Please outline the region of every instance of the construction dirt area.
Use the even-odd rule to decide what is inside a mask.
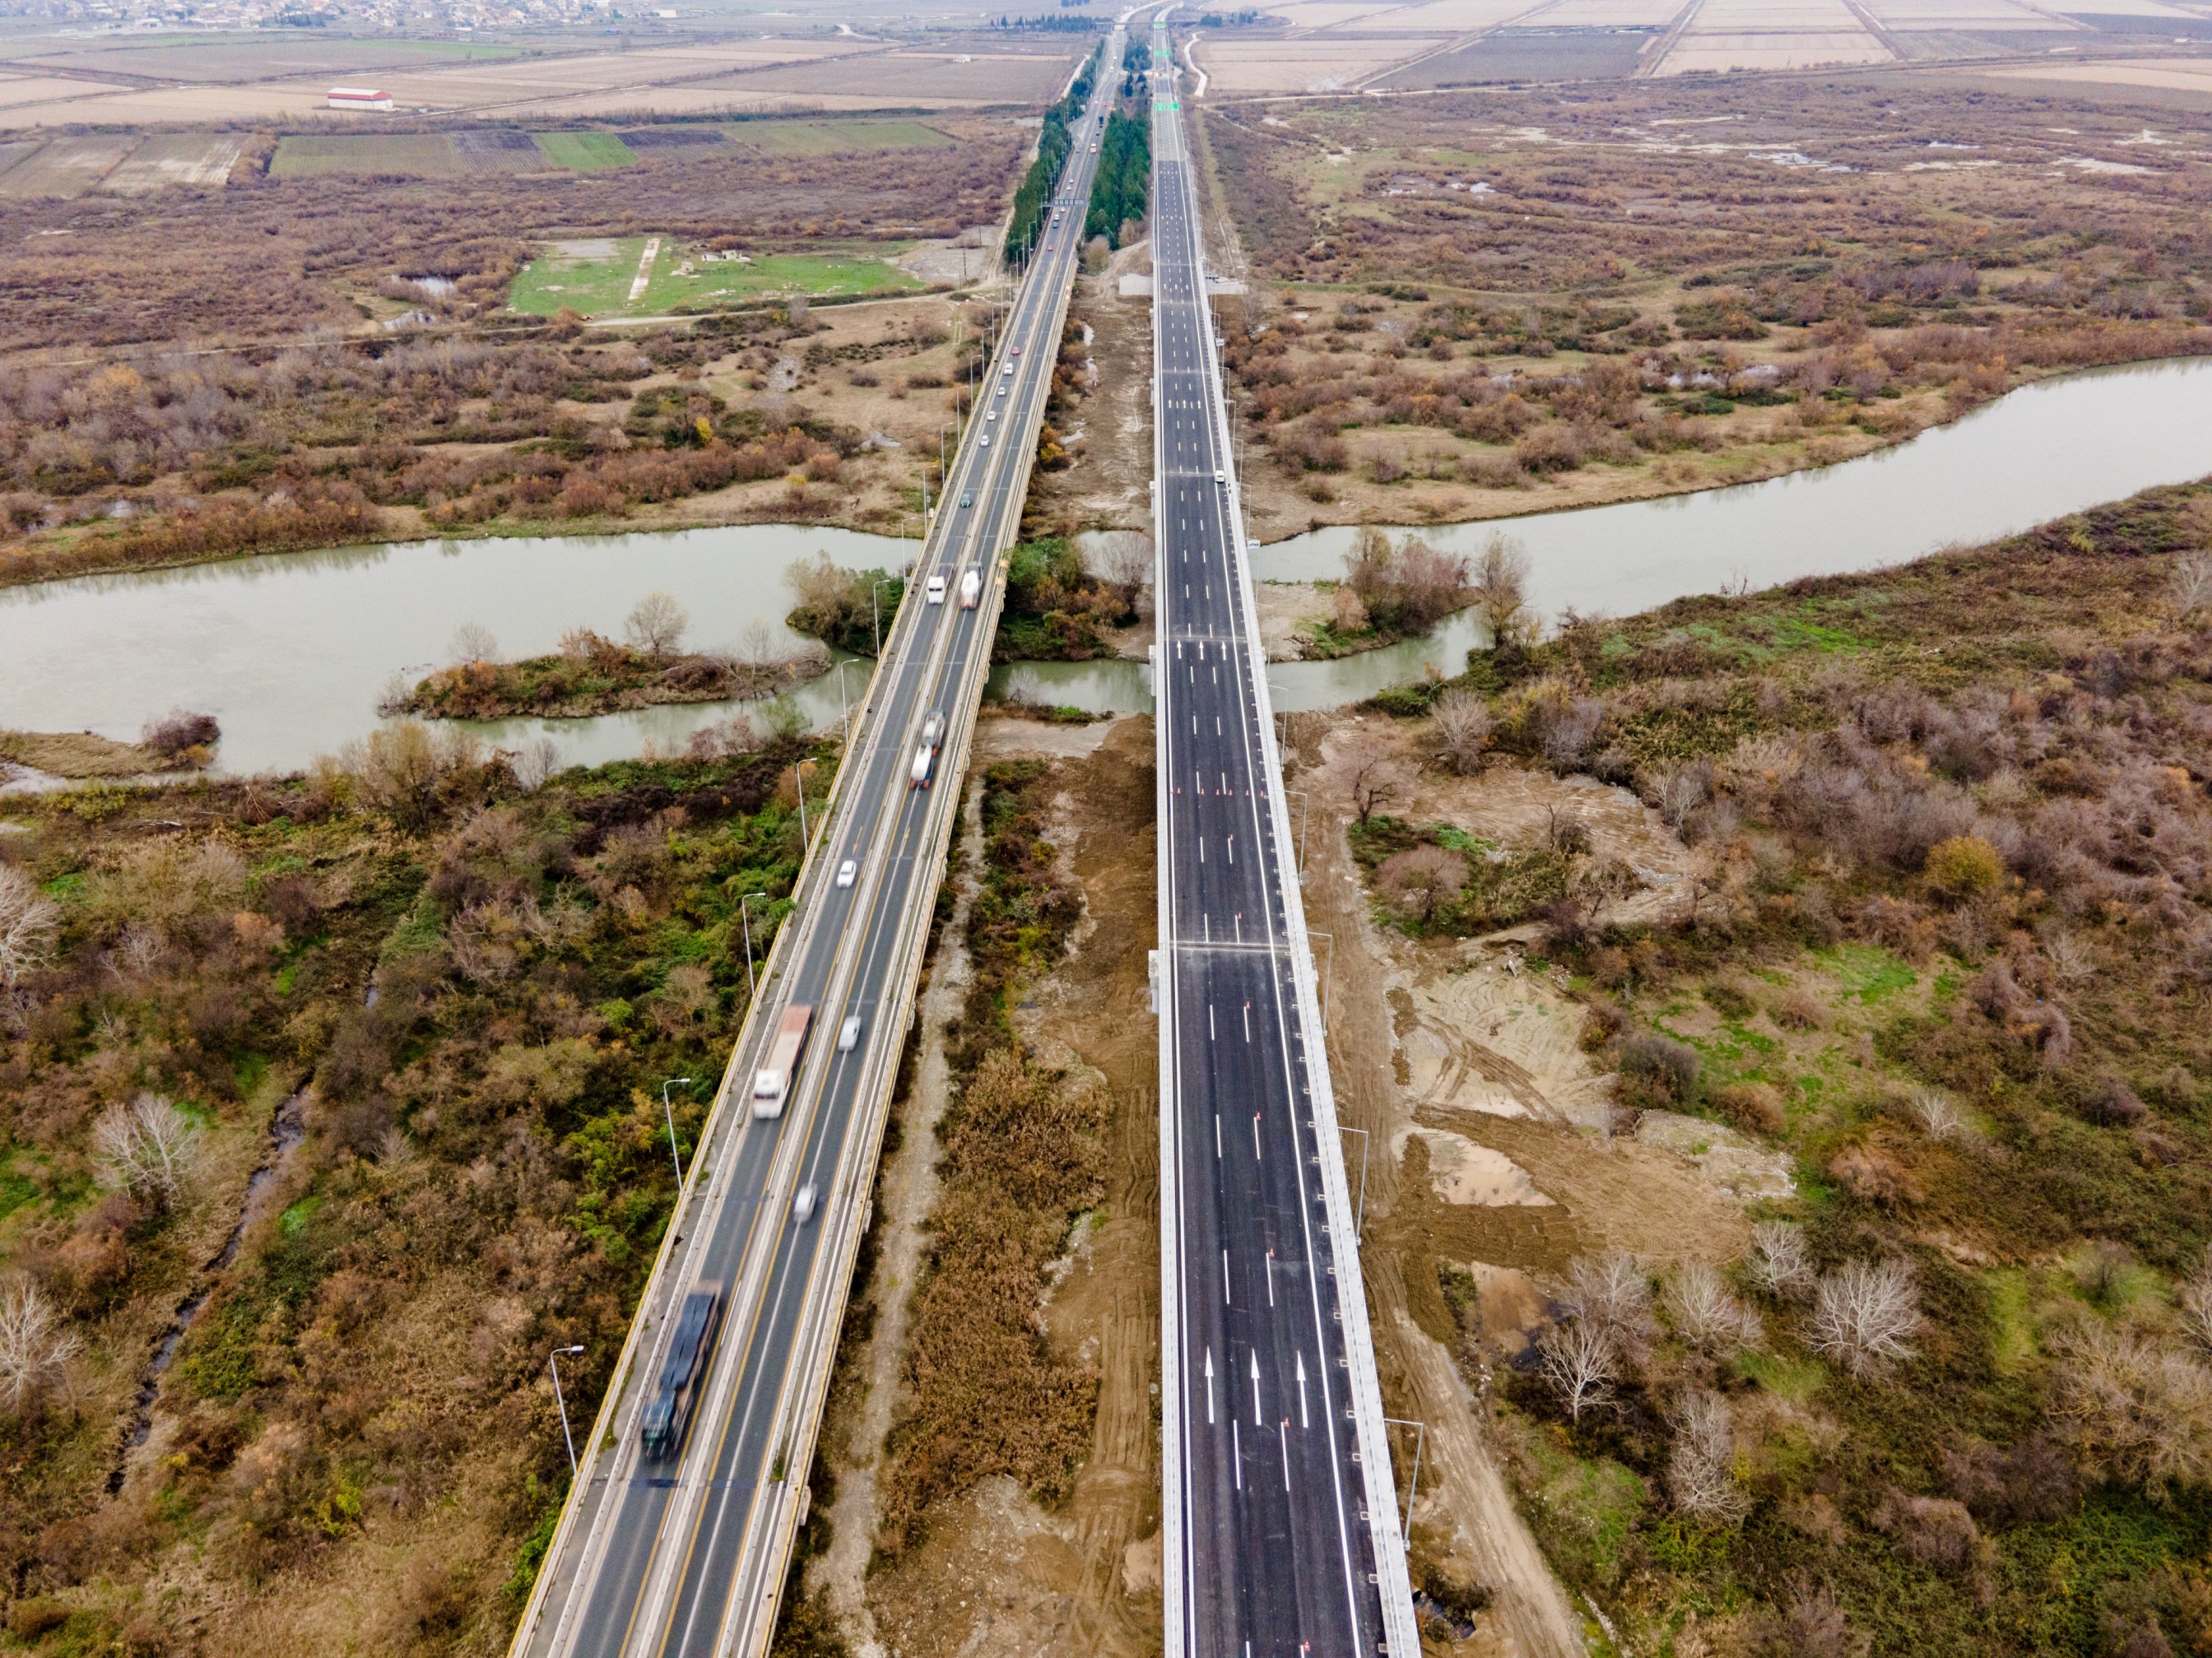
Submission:
[[[808,1567],[809,1596],[832,1610],[854,1651],[915,1658],[1068,1650],[1137,1655],[1159,1643],[1156,1023],[1146,1010],[1146,956],[1156,932],[1152,725],[1139,715],[1073,728],[1004,717],[981,727],[948,918],[933,950],[913,1064],[881,1184],[870,1275],[842,1353],[823,1448],[835,1485],[830,1547]],[[1418,942],[1376,924],[1346,837],[1350,799],[1335,781],[1347,747],[1405,730],[1377,716],[1294,720],[1287,768],[1315,799],[1305,899],[1328,986],[1329,1046],[1352,1181],[1364,1192],[1364,1272],[1390,1415],[1425,1425],[1413,1532],[1416,1570],[1431,1562],[1488,1586],[1495,1597],[1470,1638],[1434,1651],[1556,1658],[1583,1650],[1586,1610],[1568,1603],[1517,1509],[1486,1398],[1496,1366],[1524,1363],[1551,1308],[1545,1291],[1573,1256],[1619,1247],[1653,1261],[1734,1259],[1747,1237],[1747,1202],[1787,1188],[1787,1174],[1731,1130],[1652,1114],[1633,1138],[1611,1133],[1610,1088],[1577,1042],[1583,1011],[1512,932],[1490,940]],[[909,1306],[930,1261],[930,1218],[939,1192],[936,1127],[948,1103],[948,1036],[969,988],[967,929],[984,853],[981,771],[1015,758],[1046,763],[1052,853],[1081,891],[1082,914],[1056,967],[1023,990],[1012,1018],[1037,1062],[1109,1096],[1106,1197],[1074,1230],[1036,1315],[1055,1351],[1091,1368],[1099,1388],[1091,1451],[1064,1502],[1040,1505],[1011,1478],[990,1477],[925,1515],[919,1538],[888,1563],[876,1558],[877,1485],[908,1394]],[[1401,810],[1509,846],[1542,835],[1551,813],[1567,809],[1589,828],[1595,851],[1635,869],[1642,889],[1615,902],[1621,920],[1663,911],[1689,865],[1682,844],[1626,791],[1504,767],[1472,779],[1424,772]],[[1472,1273],[1480,1291],[1480,1337],[1469,1340],[1439,1288],[1445,1268]],[[1393,1447],[1401,1481],[1411,1478],[1414,1436]]]

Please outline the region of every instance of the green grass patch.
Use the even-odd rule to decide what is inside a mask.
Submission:
[[[635,165],[639,157],[617,133],[597,131],[563,131],[532,135],[539,150],[550,163],[577,172],[589,172]]]
[[[920,278],[887,262],[904,244],[869,245],[801,254],[750,254],[737,259],[706,259],[704,252],[663,237],[647,265],[647,237],[582,240],[553,244],[518,274],[510,297],[511,309],[525,314],[550,316],[567,307],[585,315],[665,313],[678,307],[708,310],[798,295],[815,299],[915,289],[924,286]],[[641,291],[635,283],[642,264],[647,276]]]
[[[2008,1377],[2021,1375],[2034,1360],[2038,1349],[2036,1321],[2031,1307],[2031,1286],[2026,1271],[2017,1268],[1999,1268],[1983,1276],[1992,1326],[1991,1347],[1994,1366],[1999,1374]]]
[[[1739,1374],[1773,1395],[1801,1406],[1806,1405],[1828,1378],[1825,1366],[1816,1360],[1795,1358],[1753,1349],[1738,1356],[1734,1363]]]
[[[810,155],[854,151],[953,148],[957,142],[945,133],[914,119],[836,120],[810,119],[733,123],[726,130],[738,145],[757,152],[778,155]]]
[[[1838,981],[1843,998],[1871,1006],[1919,983],[1916,971],[1893,953],[1880,947],[1846,942],[1830,949],[1811,952],[1816,961]]]

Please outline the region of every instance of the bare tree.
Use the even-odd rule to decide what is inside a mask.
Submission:
[[[1132,595],[1149,580],[1153,568],[1154,550],[1152,536],[1143,531],[1122,530],[1105,532],[1095,537],[1085,562],[1094,574],[1105,582]]]
[[[2185,619],[2212,605],[2212,554],[2201,550],[2182,555],[2169,574],[2168,592],[2178,614]]]
[[[461,624],[453,634],[448,646],[449,654],[455,664],[497,662],[499,647],[489,628],[473,621]]]
[[[1856,1376],[1881,1376],[1893,1364],[1918,1357],[1911,1339],[1923,1325],[1911,1272],[1905,1262],[1853,1260],[1821,1278],[1816,1291],[1809,1345],[1816,1351],[1835,1358]]]
[[[1708,791],[1704,776],[1695,768],[1686,768],[1668,774],[1658,781],[1654,803],[1669,825],[1680,833],[1690,814],[1704,803]]]
[[[527,743],[508,760],[509,768],[518,785],[526,792],[534,792],[561,768],[559,748],[550,738],[541,737]]]
[[[32,877],[14,865],[0,864],[0,984],[13,988],[25,974],[44,963],[52,945],[61,914],[58,907],[42,894]]]
[[[1750,1276],[1763,1291],[1777,1300],[1798,1299],[1810,1295],[1816,1283],[1802,1228],[1786,1222],[1765,1221],[1753,1226],[1752,1254],[1747,1266]]]
[[[1796,1658],[1852,1658],[1864,1650],[1865,1642],[1854,1639],[1844,1613],[1831,1588],[1801,1581],[1793,1587],[1789,1602],[1772,1631],[1779,1651]]]
[[[2060,1339],[2057,1409],[2074,1420],[2075,1444],[2087,1466],[2099,1473],[2157,1488],[2212,1481],[2212,1370],[2187,1354],[2161,1346],[2147,1335],[2094,1323]]]
[[[1463,688],[1453,688],[1438,695],[1431,708],[1431,726],[1442,754],[1457,773],[1467,775],[1479,769],[1491,736],[1492,719],[1488,705],[1478,694]]]
[[[1716,1357],[1723,1357],[1760,1345],[1764,1330],[1758,1313],[1739,1302],[1718,1272],[1705,1262],[1693,1259],[1684,1261],[1667,1284],[1661,1300],[1677,1334],[1692,1347]]]
[[[112,1104],[94,1124],[91,1152],[107,1184],[166,1203],[176,1199],[197,1154],[198,1130],[166,1096],[142,1092],[131,1102]]]
[[[1382,738],[1364,736],[1341,757],[1340,768],[1358,821],[1364,825],[1377,811],[1397,799],[1407,787],[1409,780],[1394,746]]]
[[[2054,975],[2067,983],[2080,983],[2094,977],[2099,970],[2094,952],[2086,942],[2075,935],[2054,932],[2045,943],[2045,951]]]
[[[1701,1388],[1685,1396],[1678,1408],[1667,1483],[1676,1509],[1698,1518],[1734,1524],[1748,1510],[1749,1501],[1735,1480],[1732,1411],[1727,1400],[1717,1392]]]
[[[1420,846],[1388,858],[1376,871],[1376,885],[1426,925],[1437,906],[1455,898],[1464,888],[1467,873],[1465,859],[1457,853],[1438,846]]]
[[[1980,1139],[1972,1118],[1954,1097],[1941,1089],[1924,1087],[1912,1090],[1908,1105],[1916,1121],[1932,1139],[1969,1146]]]
[[[624,620],[624,638],[632,648],[646,655],[660,656],[674,653],[690,623],[688,614],[672,595],[656,590],[642,598]]]
[[[1529,556],[1522,544],[1501,532],[1492,533],[1474,566],[1472,579],[1478,608],[1489,629],[1494,646],[1527,642],[1534,622],[1527,609],[1527,586],[1530,568]]]
[[[1623,1356],[1641,1363],[1658,1331],[1652,1312],[1649,1280],[1643,1265],[1633,1256],[1617,1248],[1597,1257],[1578,1256],[1570,1263],[1567,1278],[1555,1296],[1573,1315],[1605,1330]]]
[[[78,1338],[66,1328],[62,1316],[32,1279],[18,1276],[0,1285],[0,1401],[10,1412],[20,1412],[49,1385],[59,1378],[79,1348]]]
[[[1583,1411],[1607,1401],[1619,1373],[1620,1354],[1608,1330],[1583,1317],[1569,1317],[1548,1329],[1537,1340],[1540,1364],[1545,1377],[1559,1394],[1572,1421],[1578,1422]]]

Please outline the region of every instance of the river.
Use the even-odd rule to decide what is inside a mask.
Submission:
[[[583,537],[419,543],[261,558],[0,589],[0,727],[136,736],[144,720],[175,706],[214,714],[223,726],[220,764],[232,773],[294,769],[371,729],[384,687],[442,665],[455,629],[470,621],[488,626],[510,656],[544,653],[579,623],[610,634],[647,592],[668,591],[690,612],[693,648],[797,642],[781,622],[793,601],[782,573],[818,550],[846,568],[899,568],[915,544],[837,530],[769,525]],[[1627,615],[1684,595],[1902,562],[1951,543],[1983,541],[2152,486],[2212,473],[2212,361],[2183,361],[2103,370],[2035,384],[1894,448],[1815,472],[1689,495],[1420,531],[1433,544],[1472,552],[1500,530],[1528,547],[1535,608]],[[1340,707],[1437,668],[1455,673],[1481,629],[1465,614],[1429,635],[1356,658],[1272,666],[1269,682],[1279,709]],[[568,763],[592,763],[681,744],[693,729],[727,716],[731,704],[665,707],[584,720],[515,720],[473,727],[505,747],[548,737]],[[993,689],[1106,713],[1150,706],[1142,664],[1018,664],[994,674]],[[1331,528],[1256,549],[1253,565],[1261,580],[1304,580],[1338,574],[1352,531]],[[865,663],[787,694],[800,716],[819,728],[840,718],[840,677],[858,698]]]

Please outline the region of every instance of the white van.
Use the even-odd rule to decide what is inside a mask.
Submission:
[[[930,604],[941,604],[946,598],[947,585],[945,574],[941,570],[932,574],[927,580],[925,589],[925,601]]]
[[[972,568],[963,574],[961,581],[958,602],[961,608],[970,610],[978,607],[981,582],[980,573]]]

